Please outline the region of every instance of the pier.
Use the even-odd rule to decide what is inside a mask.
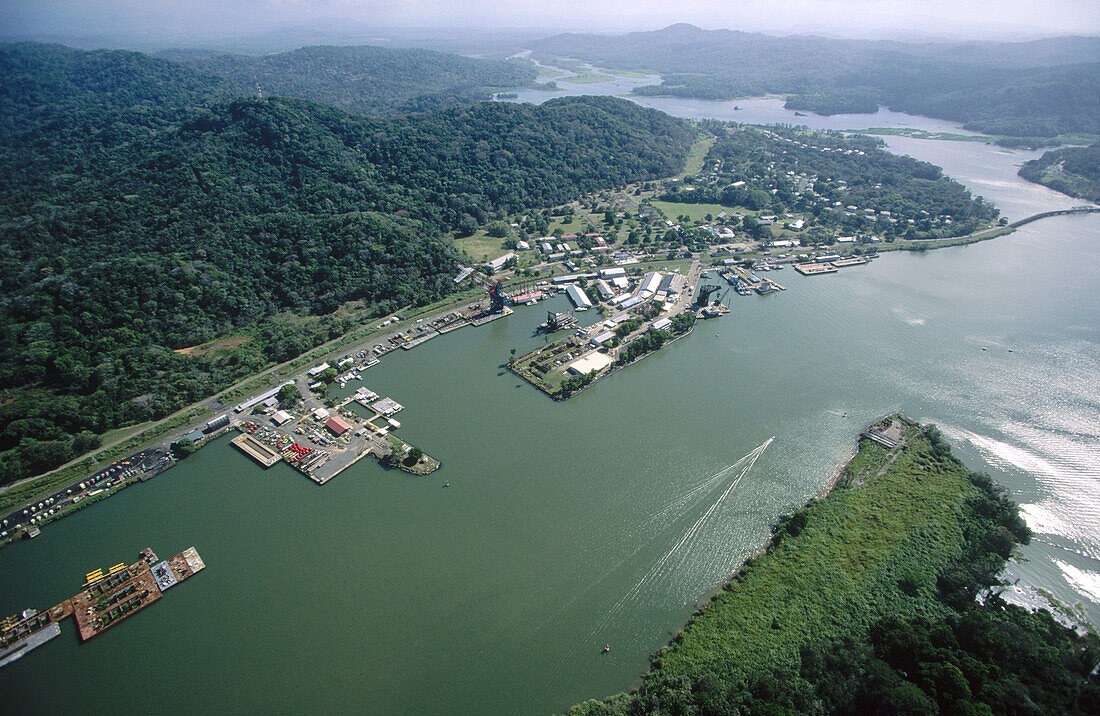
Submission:
[[[794,267],[799,273],[806,276],[838,272],[838,268],[834,265],[830,263],[797,263]]]
[[[283,458],[281,455],[248,434],[243,433],[231,440],[232,444],[265,468],[270,467]]]
[[[74,616],[82,642],[90,639],[162,598],[164,591],[204,569],[205,565],[193,546],[170,558],[153,565],[156,557],[147,547],[142,553],[141,558],[132,564],[119,563],[107,571],[100,569],[89,571],[83,591],[44,612],[28,609],[19,618],[11,617],[0,623],[0,668],[59,635],[61,631],[59,622],[70,615]]]

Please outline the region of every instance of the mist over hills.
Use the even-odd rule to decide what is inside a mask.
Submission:
[[[723,100],[774,93],[789,95],[787,107],[825,114],[874,112],[882,104],[894,110],[957,121],[972,130],[1019,137],[1051,137],[1066,133],[1100,131],[1100,37],[1060,37],[1019,43],[981,42],[907,44],[894,41],[842,40],[808,36],[781,37],[727,30],[706,30],[680,23],[657,31],[620,35],[562,34],[534,43],[533,48],[544,55],[574,57],[607,67],[658,72],[664,77],[662,84],[637,88],[634,93]]]

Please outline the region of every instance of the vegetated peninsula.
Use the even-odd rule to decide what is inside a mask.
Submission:
[[[272,363],[289,359],[367,319],[406,305],[428,303],[455,290],[451,277],[457,253],[449,238],[509,213],[560,204],[588,191],[675,174],[698,131],[679,119],[615,98],[563,98],[537,106],[487,103],[406,117],[370,118],[301,99],[226,98],[226,82],[185,66],[133,52],[85,52],[29,43],[0,47],[0,247],[1,316],[0,383],[7,393],[0,409],[0,484],[41,472],[97,445],[104,431],[166,415]]]
[[[973,197],[965,187],[943,174],[938,166],[886,151],[880,139],[780,127],[758,128],[710,121],[702,125],[718,137],[706,156],[700,173],[680,183],[671,183],[658,200],[690,204],[710,204],[740,208],[744,213],[739,227],[758,241],[779,238],[774,231],[784,224],[797,230],[784,232],[784,238],[796,238],[803,244],[831,244],[839,236],[857,237],[861,240],[934,239],[964,235],[989,226],[999,216],[999,210],[981,197]]]
[[[773,714],[1096,713],[1100,707],[1100,638],[1062,626],[1046,611],[1031,612],[1005,602],[998,594],[998,577],[1017,544],[1029,541],[1029,532],[1010,497],[986,475],[972,472],[953,456],[935,426],[923,427],[896,415],[869,430],[832,493],[779,520],[765,554],[748,562],[654,659],[637,691],[577,705],[571,714]]]
[[[1017,43],[982,42],[913,44],[896,42],[830,39],[810,36],[779,37],[726,30],[709,31],[681,23],[656,31],[613,36],[571,34],[557,35],[531,45],[545,55],[581,58],[607,67],[660,72],[662,84],[635,88],[634,93],[723,100],[774,93],[788,95],[787,107],[823,114],[875,112],[881,104],[895,110],[961,122],[969,129],[995,135],[1026,138],[1047,138],[1077,132],[1100,134],[1100,38],[1064,37]]]
[[[1030,181],[1042,184],[1062,193],[1094,202],[1100,202],[1100,142],[1087,147],[1070,147],[1046,152],[1039,158],[1025,162],[1019,171],[1020,176]]]

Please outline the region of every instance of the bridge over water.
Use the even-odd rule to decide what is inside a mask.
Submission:
[[[1068,209],[1043,212],[1029,216],[1025,218],[1008,224],[1007,226],[1014,229],[1032,222],[1042,219],[1054,216],[1072,214],[1077,214],[1096,213],[1100,212],[1100,207],[1087,205],[1078,205]]]

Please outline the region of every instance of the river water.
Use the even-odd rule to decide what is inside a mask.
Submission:
[[[321,488],[282,465],[263,472],[222,439],[158,478],[48,527],[38,539],[0,550],[0,613],[47,607],[75,593],[87,571],[133,558],[147,544],[164,556],[194,544],[208,568],[147,610],[85,645],[68,622],[61,637],[0,672],[0,702],[27,712],[359,711],[417,713],[545,713],[628,688],[701,599],[764,541],[775,518],[822,491],[868,421],[895,410],[940,425],[964,460],[1008,486],[1038,535],[1009,573],[1027,598],[1035,584],[1100,620],[1100,215],[1042,220],[995,241],[919,254],[886,254],[872,264],[818,277],[772,274],[789,290],[769,297],[732,297],[733,312],[561,405],[547,399],[501,368],[512,347],[523,353],[539,343],[533,332],[548,306],[522,307],[510,318],[443,336],[366,371],[364,384],[403,403],[402,435],[443,461],[440,472],[418,479],[364,461]],[[889,148],[934,162],[1015,218],[1077,202],[1016,178],[1016,165],[1035,154],[979,144],[890,137]],[[650,98],[645,103],[686,115],[833,126],[884,126],[884,119],[924,129],[951,126],[918,117],[795,118],[774,100],[739,100],[736,105]],[[726,497],[718,500],[741,472],[730,467],[774,435],[775,439]]]

